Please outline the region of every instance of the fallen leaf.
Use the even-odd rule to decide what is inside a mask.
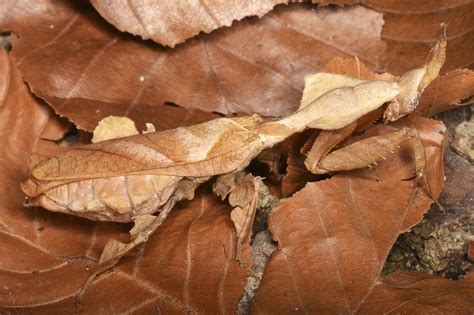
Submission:
[[[70,216],[53,213],[42,209],[28,209],[23,207],[24,196],[19,187],[19,183],[25,180],[28,172],[28,159],[32,152],[46,154],[64,150],[51,141],[41,140],[42,131],[48,129],[51,120],[59,119],[49,109],[31,95],[5,52],[0,49],[0,89],[2,96],[0,106],[0,132],[9,136],[1,138],[0,183],[0,253],[3,257],[0,264],[0,312],[63,313],[73,313],[75,306],[75,297],[94,268],[102,250],[109,239],[126,240],[129,226],[121,224],[98,223]],[[117,268],[97,278],[85,293],[81,303],[83,313],[120,312],[130,310],[147,313],[159,310],[163,312],[234,313],[246,280],[246,273],[234,259],[232,254],[235,249],[236,237],[229,214],[231,209],[224,203],[219,202],[209,189],[200,192],[193,201],[179,204],[168,220],[147,244],[131,255],[124,258]],[[243,261],[248,263],[249,247],[244,245],[242,251]]]
[[[381,279],[373,288],[361,306],[358,313],[363,314],[385,314],[389,313],[406,314],[426,313],[433,314],[469,314],[474,308],[474,274],[470,273],[464,279],[457,281],[435,277],[424,273],[416,273],[400,272],[388,276]]]
[[[472,66],[472,52],[474,48],[474,30],[472,22],[474,15],[474,2],[466,0],[432,1],[426,2],[408,1],[367,0],[357,1],[379,12],[384,12],[384,27],[382,33],[382,37],[387,46],[387,54],[383,70],[398,75],[415,68],[424,63],[426,56],[437,39],[439,32],[439,27],[442,22],[448,24],[447,37],[448,43],[446,52],[447,58],[442,72],[454,70],[461,67]]]
[[[125,312],[132,309],[139,313],[155,312],[158,308],[162,313],[177,312],[216,313],[228,314],[234,313],[246,281],[246,274],[234,257],[236,237],[229,213],[229,206],[221,202],[207,189],[207,193],[202,190],[192,201],[179,203],[161,227],[135,255],[126,256],[113,271],[98,277],[86,292],[82,299],[83,309],[86,313],[111,312],[111,305],[114,312]],[[249,247],[243,244],[243,260],[248,263]]]
[[[215,29],[231,25],[233,21],[242,19],[247,16],[262,16],[269,11],[277,4],[287,2],[283,0],[272,0],[254,1],[246,0],[183,2],[168,2],[160,0],[148,1],[139,0],[127,1],[115,1],[94,0],[90,1],[103,17],[120,30],[140,36],[144,39],[151,39],[163,45],[172,47],[202,32],[208,33]]]
[[[72,221],[65,217],[60,218],[43,215],[36,210],[28,210],[23,207],[24,196],[19,187],[19,183],[27,177],[30,152],[34,151],[40,153],[48,152],[53,153],[62,150],[54,142],[41,140],[42,133],[57,118],[52,114],[50,109],[32,96],[22,81],[17,69],[4,50],[0,50],[0,89],[2,93],[0,108],[0,131],[2,135],[9,135],[1,137],[0,154],[0,182],[0,246],[2,258],[0,265],[0,311],[5,311],[7,306],[21,307],[27,304],[37,304],[45,299],[56,300],[74,293],[75,291],[87,277],[87,260],[78,256],[87,251],[88,245],[84,247],[76,233],[81,221]],[[58,221],[58,227],[70,231],[65,235],[55,239],[53,247],[51,244],[50,231],[46,228],[51,224],[51,220]],[[73,274],[69,281],[63,280]],[[71,246],[80,250],[77,253]],[[63,255],[70,256],[66,260]],[[38,287],[38,282],[43,285]],[[34,288],[39,291],[35,293]]]
[[[474,94],[474,71],[467,69],[458,69],[445,74],[437,78],[430,84],[422,95],[419,108],[416,111],[427,118],[441,112],[455,108],[464,104],[460,104],[461,101],[467,99]]]
[[[134,122],[130,118],[124,117],[112,116],[108,116],[100,121],[94,130],[93,136],[91,142],[94,143],[107,140],[135,135],[139,134]]]
[[[312,130],[308,130],[302,133],[296,134],[284,141],[283,144],[287,151],[287,164],[286,173],[283,177],[281,183],[281,188],[283,197],[287,197],[303,188],[307,182],[313,182],[322,177],[320,176],[309,172],[304,164],[306,156],[306,152],[311,146],[309,145],[307,150],[302,150],[305,144],[309,142],[312,144],[315,138],[319,133],[319,131]]]
[[[341,9],[325,8],[316,10],[297,4],[278,8],[260,20],[254,18],[236,23],[230,28],[191,40],[175,49],[164,49],[153,44],[136,40],[117,31],[102,20],[90,7],[73,1],[57,2],[42,0],[33,6],[24,0],[9,2],[5,17],[0,23],[0,30],[12,30],[21,37],[12,39],[13,48],[12,52],[25,79],[34,93],[47,101],[58,114],[66,116],[80,128],[91,132],[99,120],[110,115],[129,117],[136,122],[139,130],[150,117],[160,117],[163,103],[167,101],[186,107],[229,114],[234,112],[257,113],[268,116],[280,116],[296,111],[303,87],[303,75],[321,70],[331,57],[356,55],[374,67],[383,54],[385,46],[380,37],[383,22],[382,14],[360,6],[354,6]]]
[[[450,45],[448,53],[449,57],[448,68],[453,69],[472,64],[472,57],[469,53],[473,47],[474,30],[470,22],[474,17],[474,7],[471,0],[432,1],[427,3],[375,0],[312,0],[321,5],[337,4],[342,6],[360,3],[377,11],[384,13],[384,26],[382,37],[387,43],[389,56],[386,61],[385,70],[396,73],[403,73],[423,63],[424,57],[431,47],[429,43],[436,40],[439,24],[446,23],[450,25]],[[294,1],[272,0],[259,1],[258,5],[248,1],[227,1],[224,5],[215,2],[195,4],[180,4],[166,5],[161,1],[156,0],[152,3],[148,1],[138,0],[105,5],[103,0],[96,0],[92,2],[100,13],[110,22],[123,31],[128,31],[146,38],[151,38],[160,43],[173,46],[196,34],[200,31],[208,32],[223,26],[229,26],[232,20],[240,19],[246,16],[256,15],[260,17],[271,9],[275,4],[292,2]],[[186,16],[183,12],[193,12],[193,16],[184,22]],[[208,25],[203,26],[201,20],[208,20]],[[173,38],[174,34],[188,34]],[[174,13],[181,9],[179,16]]]
[[[269,220],[269,227],[279,245],[279,250],[273,254],[253,303],[252,310],[258,313],[286,313],[297,310],[309,313],[347,313],[359,311],[377,283],[386,257],[397,236],[406,231],[421,220],[432,201],[415,181],[402,180],[413,176],[414,164],[411,147],[405,143],[400,150],[373,170],[367,168],[340,174],[326,180],[309,184],[303,189],[274,208]],[[363,136],[370,136],[392,132],[405,125],[417,129],[425,146],[428,161],[427,178],[435,198],[439,195],[443,183],[442,152],[445,128],[441,123],[414,117],[399,121],[393,125],[371,127]]]

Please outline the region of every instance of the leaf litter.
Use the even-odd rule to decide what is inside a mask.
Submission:
[[[97,280],[84,295],[83,311],[87,313],[101,311],[107,312],[111,304],[118,309],[127,312],[150,312],[173,311],[204,311],[225,313],[228,312],[235,312],[236,306],[245,285],[245,279],[248,275],[233,259],[227,260],[232,255],[228,255],[235,243],[235,237],[232,231],[233,227],[228,215],[229,207],[222,203],[218,202],[216,198],[207,193],[205,189],[199,192],[194,200],[180,205],[178,210],[169,219],[158,233],[148,243],[124,259],[122,263],[112,271],[101,276]],[[5,200],[2,204],[2,209],[15,209],[17,210],[6,212],[14,218],[21,218],[14,220],[4,219],[15,226],[15,233],[20,226],[23,227],[20,231],[28,236],[34,231],[39,231],[42,236],[38,238],[31,238],[31,244],[38,245],[38,244],[55,254],[50,257],[57,259],[52,263],[45,259],[47,263],[47,267],[37,267],[36,270],[30,271],[30,265],[21,268],[27,268],[22,272],[24,280],[19,282],[25,285],[20,288],[15,288],[17,293],[22,292],[23,295],[14,296],[17,298],[23,296],[24,301],[19,303],[25,309],[29,309],[36,312],[57,310],[63,312],[70,312],[74,303],[73,294],[77,293],[74,289],[79,290],[77,283],[89,274],[91,270],[91,266],[95,264],[106,241],[111,238],[117,238],[117,235],[121,235],[120,238],[124,240],[126,228],[111,224],[103,223],[94,223],[76,218],[72,219],[61,215],[46,213],[41,210],[34,210],[35,215],[45,219],[38,225],[32,217],[28,216],[28,209],[23,209],[21,205],[22,199],[21,193],[17,193],[8,197],[13,201]],[[410,207],[406,207],[407,212],[406,221],[401,220],[404,225],[400,223],[400,230],[395,229],[391,231],[391,235],[382,235],[382,240],[377,240],[380,248],[374,245],[375,251],[379,256],[371,262],[367,260],[367,256],[364,257],[364,252],[358,252],[354,249],[357,238],[344,247],[339,247],[341,257],[348,255],[348,259],[329,267],[342,268],[349,266],[349,271],[353,271],[354,275],[349,272],[348,279],[344,278],[343,285],[330,286],[329,294],[335,291],[339,301],[346,302],[342,306],[338,303],[329,306],[335,309],[346,309],[359,310],[364,313],[370,310],[374,310],[376,306],[382,307],[386,306],[388,308],[380,311],[397,310],[414,310],[421,305],[428,307],[432,307],[432,311],[463,311],[474,307],[468,302],[470,297],[472,297],[472,277],[468,275],[465,279],[458,282],[449,282],[429,276],[418,274],[409,275],[407,274],[396,274],[383,278],[379,278],[384,259],[390,247],[398,233],[407,229],[412,225],[418,222],[423,214],[428,208],[422,205],[430,204],[431,200],[424,195],[421,188],[412,181],[404,181],[399,189],[407,189],[414,197],[413,202],[419,202],[410,217]],[[373,170],[368,170],[352,171],[348,173],[337,175],[330,179],[314,184],[323,186],[334,181],[339,183],[348,178],[353,181],[352,175],[361,173],[366,174],[364,178],[356,178],[370,184],[374,179],[374,174],[379,175],[380,171],[380,177],[376,176],[375,181],[381,180],[383,186],[384,180],[390,182],[396,179],[388,176],[389,172],[383,172],[383,166],[393,160],[397,161],[397,165],[401,165],[397,172],[405,175],[407,179],[413,171],[413,163],[410,152],[410,148],[404,143],[401,150],[396,154]],[[272,277],[272,265],[280,261],[274,257],[285,251],[280,242],[280,250],[275,253],[271,258],[269,268],[265,271],[263,282],[252,305],[254,311],[258,312],[262,299],[269,298],[270,302],[268,304],[264,303],[262,307],[279,307],[278,301],[284,302],[288,298],[282,299],[280,294],[277,299],[271,297],[275,292],[271,285],[269,290],[268,283],[272,281],[276,281],[280,283],[280,287],[286,288],[288,283],[280,272],[279,277]],[[86,97],[74,104],[78,104],[84,100],[87,104],[83,106],[82,121],[76,121],[73,112],[78,110],[80,113],[80,108],[71,109],[71,115],[64,114],[73,121],[79,124],[89,124],[90,127],[84,129],[91,130],[100,119],[111,114],[119,115],[123,115],[124,111],[116,108],[110,109],[110,113],[102,114],[93,113],[95,108],[102,110],[103,106],[111,103],[110,98],[103,98],[100,94],[91,101]],[[425,146],[428,141],[428,159],[433,158],[433,151],[441,150],[439,141],[443,136],[437,135],[443,129],[439,124],[432,121],[422,120],[415,118],[409,118],[402,122],[398,123],[404,125],[412,123],[414,127],[424,129],[422,136]],[[447,100],[443,99],[440,103],[442,108],[453,103],[459,103],[463,99],[471,95],[472,84],[462,85],[452,84],[448,93],[439,94],[436,92],[430,104],[433,106],[439,97],[443,97],[447,95]],[[17,161],[18,167],[8,174],[14,178],[13,182],[16,183],[14,187],[18,187],[18,183],[23,180],[27,170],[26,163],[29,152],[34,151],[41,153],[41,150],[38,151],[26,148],[19,156],[23,156],[25,163],[12,157],[11,161]],[[424,290],[431,287],[433,296],[436,297],[444,290],[456,290],[456,294],[452,295],[450,300],[442,299],[438,299],[439,303],[433,303],[433,298],[420,297],[419,295],[411,293],[410,288],[418,289],[418,282]],[[145,122],[150,122],[150,118],[156,111],[149,105],[135,104],[137,112],[135,116],[139,122],[138,124],[143,131]],[[379,209],[383,210],[387,217],[380,216],[380,221],[375,220],[380,226],[392,218],[394,220],[398,219],[396,213],[387,214],[389,211],[380,205],[380,200],[370,200],[363,205],[371,209]],[[45,296],[43,300],[38,296],[32,295],[30,290],[35,290],[34,286],[30,285],[35,283],[39,278],[41,282],[50,283],[51,291],[50,289],[51,296]],[[372,276],[365,278],[365,274],[361,277],[373,285],[372,289],[366,288],[361,285],[350,286],[350,282],[351,276],[355,277],[363,269],[372,271],[368,273]],[[194,110],[183,109],[176,107],[171,107],[163,106],[159,108],[166,108],[179,113],[170,116],[165,112],[160,118],[170,121],[179,120],[174,117],[183,118],[183,114],[190,114]],[[67,279],[67,277],[73,277],[73,275],[77,278],[75,282],[71,282],[65,291],[59,292],[53,289],[57,285],[51,280],[60,279]],[[182,236],[187,226],[192,226],[194,230],[198,230],[193,242],[189,240],[186,249],[174,244],[182,244],[186,237]],[[324,269],[316,269],[307,280],[312,278],[315,275],[320,275],[322,270],[322,276],[326,275],[322,283],[329,283],[334,280],[334,274],[328,272]],[[207,242],[212,239],[217,235],[221,236],[227,233],[228,237],[226,240],[220,238],[214,242],[215,246],[201,246],[203,238]],[[299,262],[305,264],[305,270],[310,270],[319,261],[309,260],[306,257]],[[373,135],[385,128],[393,128],[392,126],[388,127],[377,126],[374,128],[369,128],[362,136],[364,137],[372,133]],[[20,66],[20,69],[33,90],[35,91],[34,85],[27,78],[28,74],[39,70],[26,70]],[[470,78],[472,74],[469,70],[462,70],[462,76],[456,75],[463,83],[466,78]],[[333,242],[337,243],[339,239],[344,239],[344,233],[350,233],[350,228],[341,232],[341,238],[335,237],[328,238],[329,242]],[[428,177],[436,177],[438,185],[442,174],[439,170],[433,173],[431,171],[427,173]],[[54,97],[50,98],[45,97],[38,92],[34,92],[48,101],[57,112],[61,113],[54,104]],[[11,275],[7,272],[3,275],[11,283],[18,279],[16,274]],[[290,105],[283,105],[280,107],[289,112],[293,111],[297,102],[294,102]],[[439,159],[440,155],[439,153],[436,162],[429,163],[428,167],[433,168],[440,167],[441,163]],[[302,218],[298,217],[293,222],[286,217],[282,225],[283,229],[288,223],[295,224]],[[38,143],[44,143],[52,149],[57,150],[53,143],[42,140],[34,140]],[[288,200],[282,202],[277,208],[279,213],[285,203],[289,207],[295,207]],[[307,192],[313,184],[308,184],[308,186],[294,196],[293,199]],[[323,58],[315,59],[319,62],[318,69],[321,69],[328,59]],[[85,22],[86,26],[91,21],[95,21],[95,27],[101,23],[97,18],[90,18]],[[289,235],[298,235],[298,233],[304,233],[305,229],[300,230],[292,230]],[[330,200],[338,205],[347,202],[343,197],[341,202],[336,200],[340,197],[335,197],[335,200]],[[382,305],[378,302],[381,298],[392,301],[386,305]],[[308,304],[308,307],[321,307],[317,298],[313,304]],[[215,277],[209,277],[209,270],[216,270],[215,275],[218,280],[214,282]],[[273,216],[279,217],[275,214],[270,217],[270,230],[277,236],[272,227]],[[465,4],[461,4],[460,6],[453,9],[453,16],[457,15],[456,10],[464,8]],[[249,247],[243,250],[245,259],[249,259]],[[15,306],[6,302],[2,302],[3,307],[10,309]],[[219,31],[210,35],[209,38],[215,37],[218,38],[223,37],[217,32],[226,33]],[[43,139],[40,137],[31,139],[27,133],[20,137],[31,140],[38,139]],[[37,31],[35,35],[30,35],[33,43],[37,41],[36,36],[40,36]],[[457,37],[458,40],[470,35],[470,31]],[[296,78],[297,71],[294,72],[295,82],[301,81],[302,75]],[[57,269],[61,274],[55,275],[51,279],[50,274]],[[109,289],[115,285],[124,289],[117,291]],[[198,255],[197,262],[206,260],[205,264],[200,265],[194,262]],[[220,225],[215,222],[224,222],[225,228],[216,228]],[[186,106],[186,102],[170,100],[178,104]],[[216,255],[219,251],[219,247],[223,248],[223,256]],[[237,24],[232,28],[225,31],[229,32],[234,29],[239,29],[239,24]],[[245,112],[252,112],[255,108],[247,108],[245,104]],[[211,116],[206,116],[206,113],[197,111],[206,117],[205,120],[211,119]],[[274,11],[284,15],[285,9],[281,9]],[[433,192],[437,192],[437,185],[431,185]],[[52,121],[57,121],[57,117],[49,113],[49,117],[53,117]],[[316,242],[314,246],[324,246],[323,242]],[[297,306],[293,310],[308,310],[308,308],[301,308]],[[281,115],[281,113],[272,111],[269,115]],[[229,261],[228,265],[224,263],[224,270],[220,269],[223,265],[222,261]],[[203,110],[214,110],[212,106],[203,108]],[[16,47],[21,49],[21,38]],[[61,298],[51,298],[55,295],[59,295],[64,296]],[[301,8],[300,12],[307,17],[308,15]],[[16,265],[14,257],[11,259],[12,265]],[[184,265],[188,266],[185,272],[176,271],[185,269]],[[319,211],[320,203],[313,210]],[[108,28],[104,25],[96,28],[97,29]],[[159,101],[154,103],[161,105],[165,101]],[[369,57],[369,62],[378,59]],[[436,90],[446,85],[439,84]],[[60,268],[52,267],[50,271],[49,266],[55,266],[56,264]],[[262,91],[261,86],[254,91]],[[7,119],[8,124],[12,124],[12,120]],[[41,268],[47,272],[37,272]],[[308,295],[311,295],[312,290],[307,290]],[[205,100],[201,96],[202,103],[206,104]],[[21,180],[17,175],[24,174]],[[191,255],[188,250],[196,248],[195,252],[191,250]],[[405,290],[399,290],[400,286],[406,288]],[[116,32],[108,29],[109,34]],[[425,94],[429,93],[430,87],[428,87]],[[38,7],[36,14],[40,11],[41,6]],[[463,58],[458,58],[458,62],[462,62]],[[362,191],[368,188],[362,185]],[[32,252],[29,246],[26,252]],[[182,254],[184,252],[188,253],[184,258]],[[176,279],[176,275],[181,275],[185,275]],[[66,4],[66,13],[69,6],[70,5]],[[367,223],[359,218],[359,222]],[[208,308],[213,304],[216,308]],[[460,26],[457,30],[462,29],[462,22]],[[312,243],[307,243],[306,246],[311,246]],[[366,299],[360,299],[361,294]],[[254,98],[259,101],[262,97]],[[24,116],[25,123],[28,116]],[[160,238],[160,231],[164,234]],[[215,300],[220,302],[216,306]],[[156,118],[158,123],[162,120]],[[371,190],[367,195],[373,194]],[[285,308],[291,304],[283,305]],[[416,52],[421,55],[421,50]],[[194,115],[187,117],[191,117],[192,122]],[[209,236],[204,236],[207,231]],[[204,279],[200,276],[207,275]],[[64,12],[58,9],[58,13]],[[460,50],[461,54],[466,50]],[[140,75],[137,80],[140,81],[141,77]],[[237,81],[231,84],[239,84]],[[202,218],[205,222],[199,222]],[[342,227],[350,227],[350,224]],[[189,263],[183,264],[183,260]],[[198,268],[206,268],[201,271]],[[230,273],[225,271],[227,267]],[[142,302],[137,304],[138,299]],[[247,23],[245,19],[242,24]],[[59,138],[61,135],[53,136]],[[221,211],[226,208],[228,211]],[[211,258],[210,263],[206,262]],[[312,288],[312,285],[305,289]],[[192,46],[187,43],[182,46],[188,45]],[[15,54],[13,58],[18,58]],[[27,92],[24,86],[23,87],[24,91]],[[11,182],[10,177],[6,177]],[[355,218],[353,222],[358,222]],[[75,231],[75,233],[70,233],[70,231]],[[198,258],[205,257],[204,260]],[[164,248],[163,252],[159,249]],[[82,18],[79,15],[77,19]],[[169,119],[164,117],[173,117]],[[177,121],[178,124],[183,122]],[[25,131],[19,130],[20,133]],[[42,144],[37,147],[41,148]],[[356,223],[352,224],[357,227]],[[350,264],[351,261],[356,263]],[[135,276],[140,273],[139,277]],[[144,76],[144,80],[148,79]],[[37,133],[33,133],[36,137]],[[205,295],[201,294],[205,291]],[[170,99],[163,98],[169,101]],[[457,99],[453,102],[452,99]],[[460,90],[462,93],[458,94]],[[210,292],[213,294],[206,294]],[[70,37],[70,35],[64,37]],[[194,267],[198,269],[192,269]]]

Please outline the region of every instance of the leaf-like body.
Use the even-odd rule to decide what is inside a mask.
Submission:
[[[256,133],[251,132],[233,119],[222,118],[196,125],[152,133],[143,134],[101,142],[81,147],[71,149],[66,153],[40,163],[32,172],[33,177],[39,181],[66,180],[77,180],[135,174],[147,174],[198,177],[211,176],[238,170],[243,162],[253,157],[253,153],[259,146],[259,139]]]

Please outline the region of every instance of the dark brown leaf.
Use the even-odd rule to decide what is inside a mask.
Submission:
[[[269,220],[269,226],[281,249],[272,256],[252,307],[255,312],[272,313],[287,313],[297,309],[308,313],[341,313],[358,311],[366,298],[372,291],[378,279],[386,257],[397,236],[420,221],[432,201],[414,180],[403,180],[412,177],[414,170],[414,162],[410,146],[406,142],[398,152],[374,169],[366,169],[344,173],[322,182],[311,183],[290,198],[283,201],[274,209]],[[435,197],[439,195],[443,183],[442,150],[445,128],[441,123],[419,118],[410,118],[389,126],[376,126],[366,131],[365,136],[392,132],[403,125],[418,129],[425,147],[428,160],[427,178]]]

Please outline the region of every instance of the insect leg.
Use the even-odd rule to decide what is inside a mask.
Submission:
[[[228,195],[229,204],[234,207],[231,213],[231,218],[237,233],[236,258],[240,262],[241,247],[244,242],[249,242],[252,231],[252,227],[254,220],[258,203],[258,194],[262,179],[259,177],[255,177],[249,174],[247,175],[243,172],[237,172],[223,175],[219,177],[213,187],[214,192],[224,200]]]
[[[415,175],[408,179],[421,179],[426,190],[429,196],[432,196],[431,190],[425,176],[426,160],[425,151],[417,131],[414,129],[406,127],[398,131],[392,133],[370,137],[351,144],[330,153],[320,159],[316,167],[314,167],[310,170],[316,173],[323,173],[356,169],[370,166],[379,162],[395,152],[403,141],[409,140],[413,149],[415,161]]]

